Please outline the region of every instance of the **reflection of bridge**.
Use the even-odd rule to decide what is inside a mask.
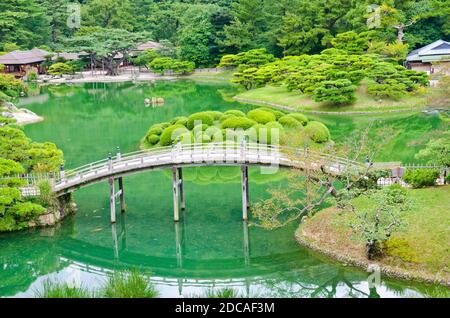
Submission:
[[[249,203],[248,190],[248,166],[253,165],[272,168],[284,167],[315,170],[320,169],[330,174],[339,175],[362,167],[361,163],[323,153],[312,151],[308,149],[296,149],[285,147],[253,143],[247,144],[244,140],[243,144],[231,143],[185,144],[178,143],[174,146],[164,147],[124,154],[117,153],[116,156],[89,164],[66,172],[62,170],[60,174],[51,180],[53,191],[59,196],[72,192],[81,187],[109,179],[110,189],[111,223],[115,223],[116,219],[115,207],[117,198],[120,198],[121,210],[125,210],[123,182],[123,176],[141,171],[159,169],[172,169],[173,183],[174,220],[179,222],[179,204],[184,210],[184,199],[182,167],[201,166],[240,166],[242,178],[243,217],[246,221]],[[115,191],[115,179],[118,179],[119,191]]]

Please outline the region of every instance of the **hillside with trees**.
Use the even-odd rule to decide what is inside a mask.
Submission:
[[[346,43],[354,36],[368,30],[367,20],[374,20],[372,39],[369,50],[378,52],[382,51],[396,58],[401,58],[409,50],[423,46],[441,38],[448,38],[450,31],[448,2],[444,0],[373,1],[279,0],[179,0],[167,1],[145,0],[88,0],[84,1],[54,0],[3,0],[0,4],[0,51],[10,51],[18,48],[29,49],[37,46],[56,51],[64,48],[67,40],[75,37],[86,36],[86,29],[97,38],[93,30],[106,29],[120,30],[125,34],[146,34],[147,39],[163,42],[171,49],[171,58],[193,62],[199,67],[216,65],[222,56],[262,48],[276,57],[291,55],[316,54],[328,48],[347,49],[355,53],[362,48],[354,41],[355,46],[349,47]],[[379,4],[379,22],[368,9],[368,5]],[[79,4],[80,18],[76,16],[75,4]]]

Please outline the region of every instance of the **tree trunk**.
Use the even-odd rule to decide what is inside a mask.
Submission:
[[[368,242],[367,241],[366,248],[366,252],[368,260],[374,260],[377,254],[377,242],[376,240],[372,240]]]
[[[403,43],[404,34],[404,30],[405,26],[402,22],[397,28],[398,31],[397,36],[397,40],[399,43]]]

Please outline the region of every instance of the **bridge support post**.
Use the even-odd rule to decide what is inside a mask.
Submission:
[[[244,257],[244,261],[246,266],[248,266],[250,263],[250,251],[249,236],[248,223],[247,221],[243,221],[243,241]]]
[[[248,166],[246,165],[241,165],[242,185],[242,200],[243,216],[243,220],[248,220],[248,205],[249,207],[248,198],[249,198],[248,193]]]
[[[180,203],[181,209],[184,210],[185,210],[184,190],[184,183],[182,169],[181,167],[179,168],[178,169],[179,187]]]
[[[124,195],[123,178],[124,177],[119,177],[118,180],[120,194],[119,196],[120,200],[120,204],[121,210],[122,213],[126,211],[126,208]]]
[[[111,219],[111,223],[116,223],[116,219],[115,202],[115,181],[113,177],[110,177],[109,179],[110,191],[110,207]]]
[[[173,200],[174,216],[174,220],[175,222],[179,222],[179,196],[178,192],[179,188],[178,179],[178,169],[175,167],[172,168],[173,186]]]

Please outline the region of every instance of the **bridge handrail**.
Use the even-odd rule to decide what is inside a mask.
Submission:
[[[243,143],[233,142],[224,142],[220,143],[200,143],[178,144],[170,146],[159,147],[126,153],[120,155],[120,161],[117,155],[111,156],[111,159],[107,158],[92,162],[76,168],[65,171],[64,180],[66,184],[70,178],[81,176],[86,173],[99,170],[103,168],[109,168],[110,164],[114,165],[121,161],[128,162],[139,159],[142,160],[150,155],[173,155],[182,154],[188,152],[190,153],[198,151],[202,152],[207,151],[213,152],[216,150],[234,150],[233,154],[238,154],[241,150],[253,151],[259,154],[262,152],[260,151],[274,153],[280,155],[284,154],[288,156],[290,151],[294,154],[304,156],[305,158],[322,160],[323,159],[330,159],[337,164],[346,166],[348,168],[353,166],[358,167],[363,167],[362,163],[356,161],[311,149],[307,148],[299,148],[287,146],[283,146],[251,142],[245,143],[245,149]],[[61,174],[56,173],[54,174],[44,174],[42,178],[37,175],[28,175],[31,177],[21,177],[21,179],[43,180],[53,178],[53,183],[61,183]],[[289,159],[289,157],[283,159]]]

